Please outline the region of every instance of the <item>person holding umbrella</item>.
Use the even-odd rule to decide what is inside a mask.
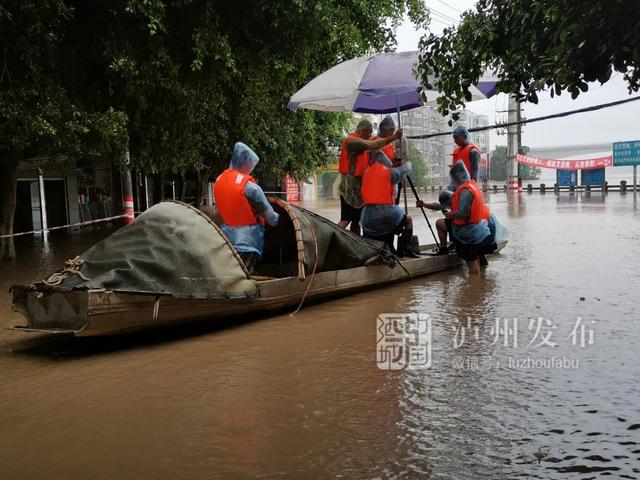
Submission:
[[[395,132],[395,124],[391,116],[386,115],[380,123],[378,129],[378,135],[373,137],[372,136],[372,140],[376,140],[393,136]],[[381,148],[381,149],[389,159],[393,162],[394,166],[398,167],[400,162],[396,162],[396,149],[394,143],[396,142],[392,142]]]
[[[366,119],[361,119],[356,126],[356,131],[348,136],[343,142],[339,160],[340,185],[339,189],[341,208],[341,217],[338,226],[345,228],[350,225],[350,231],[360,235],[360,220],[362,208],[364,204],[361,193],[362,183],[362,177],[369,164],[369,152],[383,148],[402,136],[402,130],[398,129],[393,135],[375,140],[371,139],[373,127],[370,121]]]

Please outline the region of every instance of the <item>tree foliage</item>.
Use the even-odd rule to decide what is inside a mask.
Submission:
[[[431,185],[428,176],[428,168],[424,159],[424,157],[420,150],[410,142],[408,143],[409,149],[409,160],[412,166],[412,171],[410,175],[415,186],[418,187],[425,187]]]
[[[285,170],[302,178],[327,160],[327,149],[336,144],[348,120],[345,115],[313,112],[294,113],[286,109],[287,99],[310,79],[340,61],[374,51],[391,50],[395,45],[394,30],[405,15],[423,27],[429,19],[422,0],[385,0],[373,3],[360,0],[280,0],[274,1],[240,0],[233,2],[213,0],[5,0],[0,9],[0,176],[11,170],[14,179],[19,161],[37,154],[74,156],[82,152],[99,153],[120,162],[127,147],[131,153],[128,167],[151,173],[197,174],[201,182],[226,165],[235,141],[246,141],[262,158],[257,174],[279,175]],[[10,232],[15,202],[15,189],[0,192],[0,234]],[[0,244],[0,257],[7,254]]]
[[[539,91],[549,89],[552,96],[567,91],[574,99],[589,89],[589,82],[598,81],[603,84],[611,78],[613,71],[623,73],[630,92],[640,90],[640,2],[634,0],[479,0],[475,9],[465,12],[459,25],[445,29],[440,36],[428,34],[420,42],[420,58],[418,70],[425,84],[431,83],[445,94],[438,100],[438,109],[444,116],[470,100],[469,87],[478,82],[485,70],[494,71],[500,81],[498,91],[515,94],[521,99],[537,104]]]
[[[490,178],[491,180],[500,181],[506,181],[508,177],[508,166],[507,146],[496,146],[491,155]],[[519,167],[520,177],[524,180],[537,180],[541,174],[541,170],[534,166],[520,164]]]

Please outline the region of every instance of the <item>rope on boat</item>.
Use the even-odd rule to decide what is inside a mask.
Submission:
[[[80,270],[83,260],[77,255],[75,258],[67,260],[64,264],[64,268],[60,271],[52,274],[46,279],[42,281],[43,284],[51,287],[60,285],[64,280],[74,275],[79,276],[84,281],[89,281],[90,279],[83,274]]]
[[[290,318],[296,315],[301,308],[309,292],[315,278],[315,275],[318,263],[318,244],[316,235],[313,226],[309,220],[304,215],[300,216],[305,219],[308,223],[314,241],[315,251],[315,259],[313,268],[311,273],[311,277],[299,304],[296,310],[290,314]]]

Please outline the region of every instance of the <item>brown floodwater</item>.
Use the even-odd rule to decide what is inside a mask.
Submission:
[[[640,240],[640,211],[637,198],[630,194],[534,195],[511,197],[498,193],[489,199],[492,208],[511,231],[510,243],[479,276],[471,279],[463,268],[308,307],[297,314],[178,328],[121,337],[73,338],[32,335],[6,330],[0,331],[0,479],[73,478],[94,479],[377,478],[479,479],[508,478],[640,478],[640,335],[638,255]],[[110,232],[101,228],[76,234],[52,236],[47,246],[39,239],[20,239],[17,260],[0,263],[0,315],[2,327],[24,322],[9,309],[9,285],[39,279]],[[376,317],[382,313],[410,313],[428,315],[431,322],[431,365],[425,369],[380,370],[376,363]],[[324,201],[308,207],[335,218],[338,204]],[[430,239],[424,222],[415,211],[417,230],[424,244]]]

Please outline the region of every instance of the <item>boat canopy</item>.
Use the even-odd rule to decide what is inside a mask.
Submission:
[[[326,271],[347,269],[380,262],[393,263],[379,246],[339,227],[335,223],[309,211],[276,198],[268,199],[281,215],[277,227],[266,229],[264,253],[253,278],[249,275],[238,253],[220,229],[215,214],[211,217],[190,205],[175,201],[166,201],[155,205],[143,213],[132,223],[123,227],[76,258],[67,262],[64,269],[34,286],[64,292],[76,289],[101,289],[124,292],[169,295],[179,298],[253,298],[259,296],[258,280],[296,276],[302,281],[310,274]]]
[[[255,272],[263,275],[284,276],[298,276],[301,280],[311,273],[352,268],[383,261],[392,262],[388,254],[377,244],[338,226],[336,223],[301,207],[274,197],[268,197],[271,204],[280,215],[280,221],[277,227],[267,229],[265,233],[265,245],[262,259]]]
[[[82,254],[79,268],[81,275],[71,275],[64,279],[57,289],[103,289],[126,292],[166,294],[181,298],[249,298],[258,296],[257,283],[250,279],[239,256],[215,223],[203,213],[187,204],[167,200],[155,205],[143,213],[132,223],[123,227]]]

